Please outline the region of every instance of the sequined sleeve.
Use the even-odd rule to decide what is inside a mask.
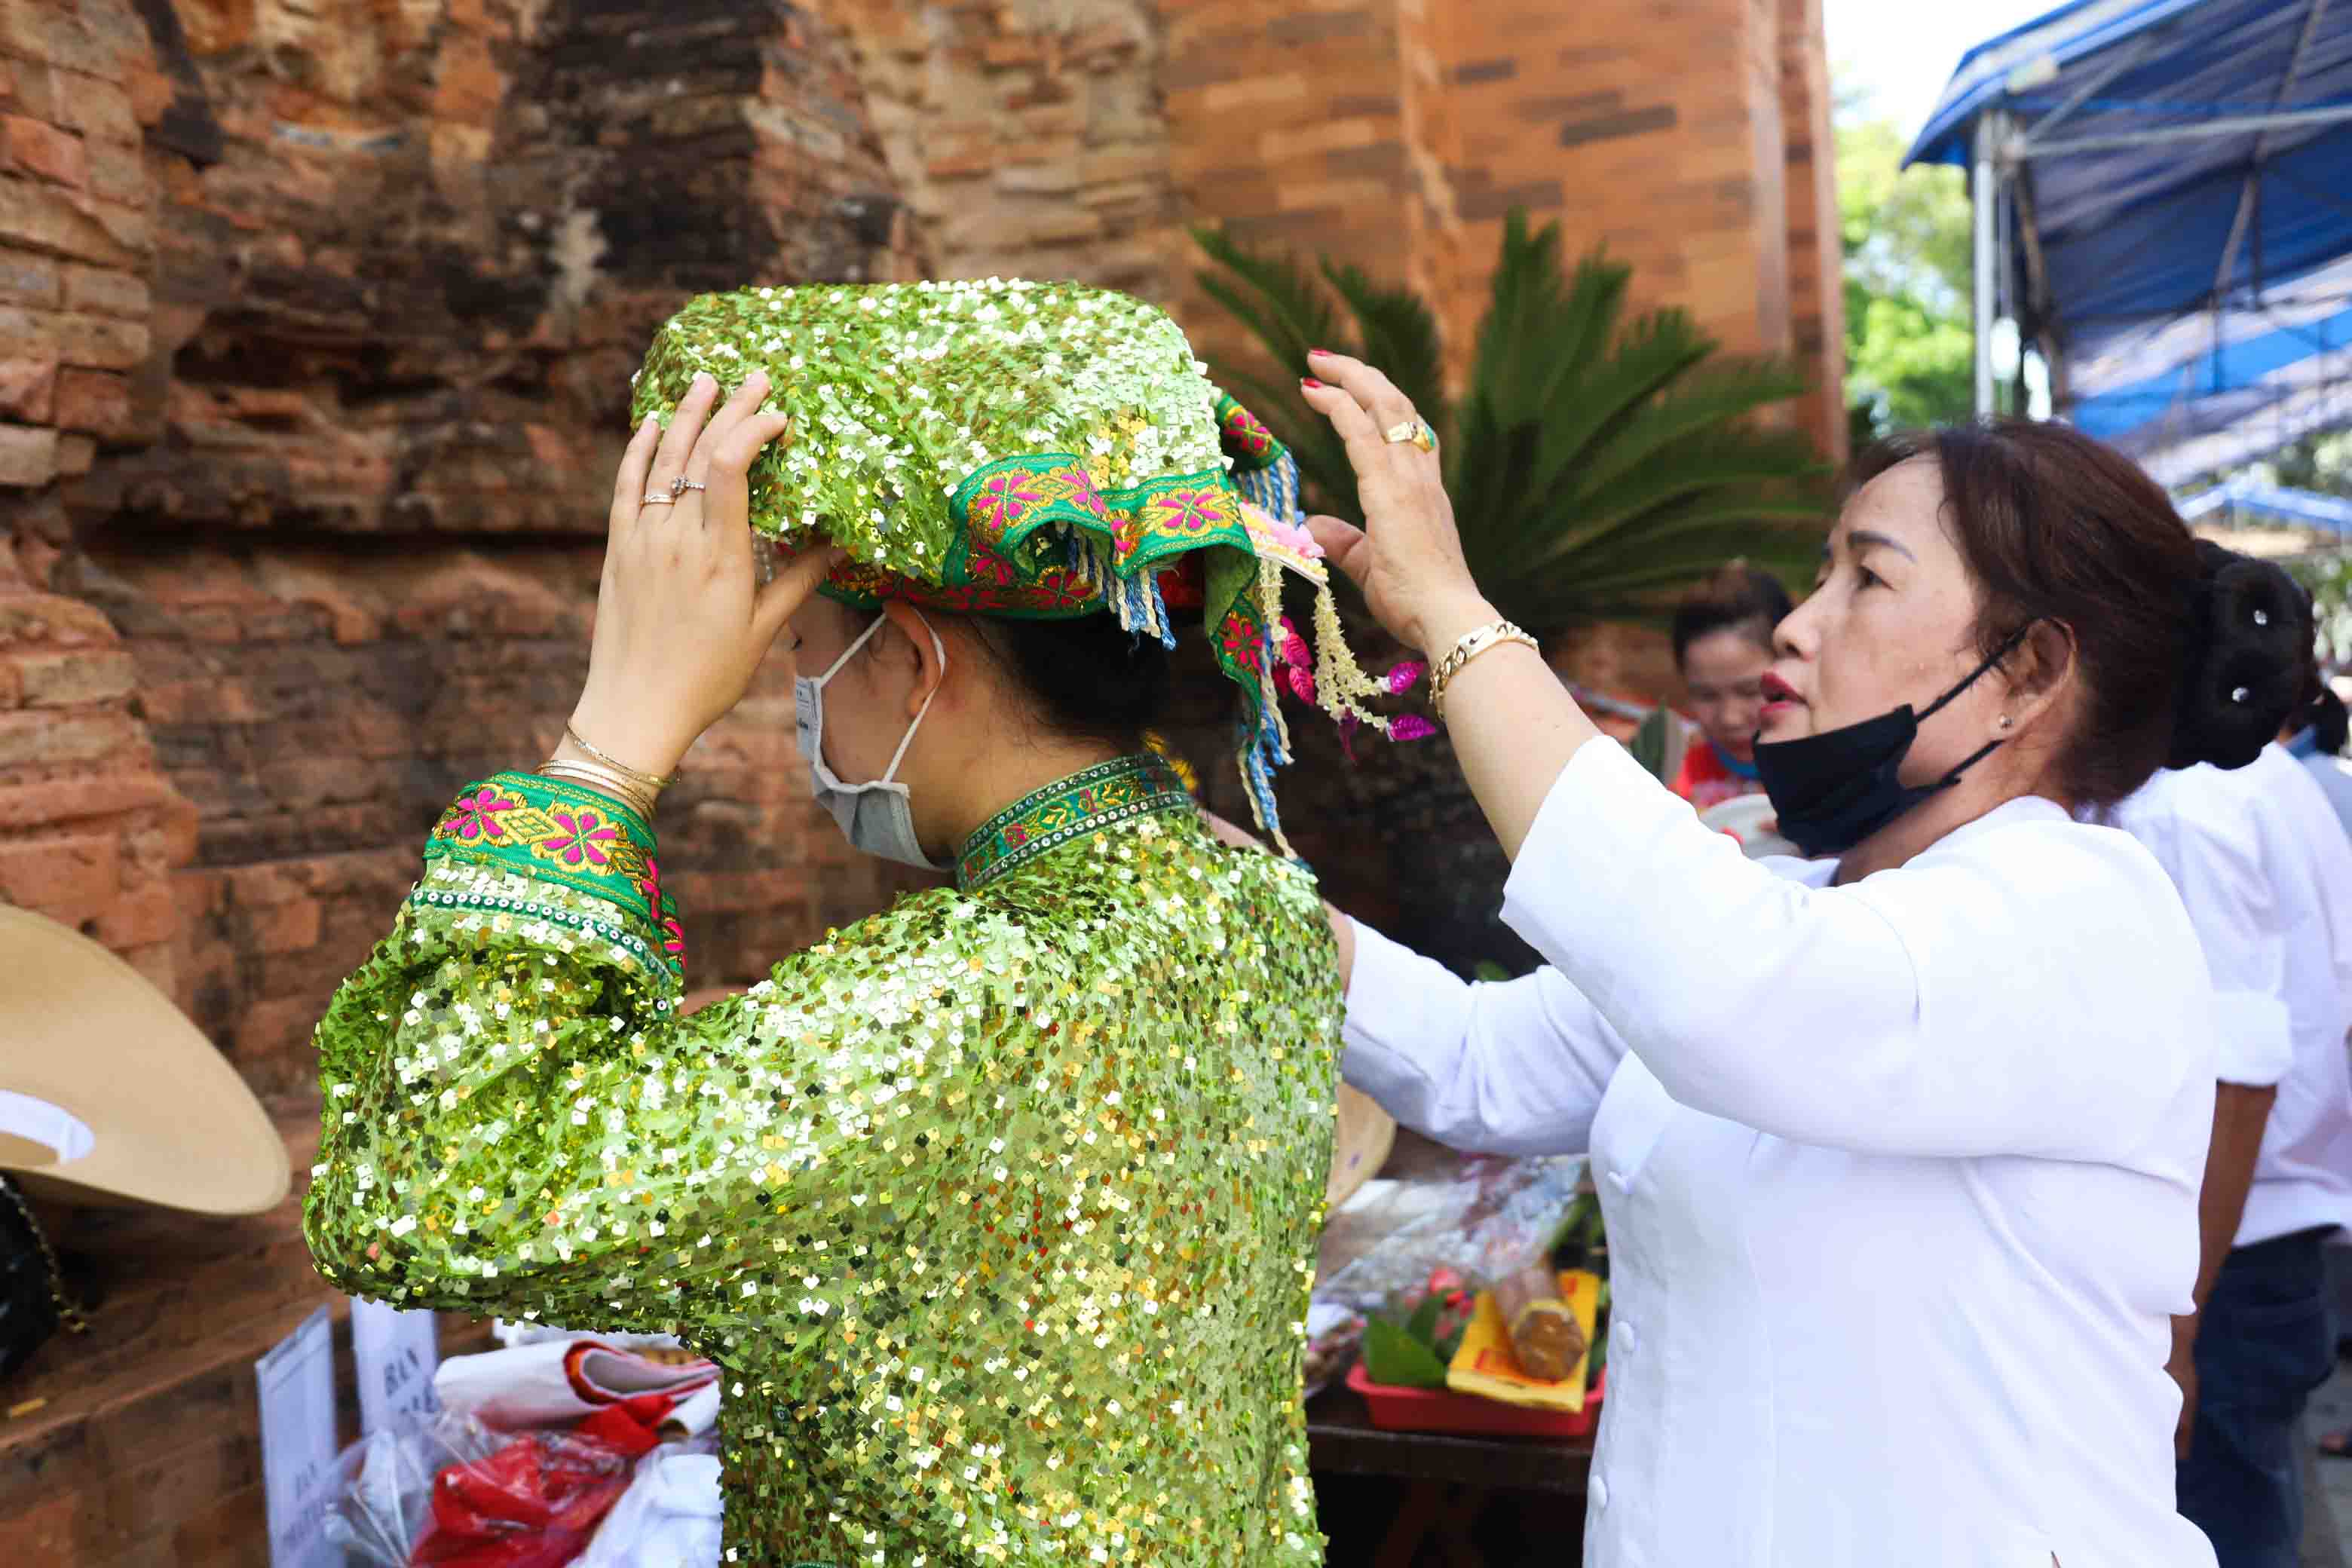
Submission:
[[[374,954],[340,990],[319,1029],[325,1127],[305,1227],[320,1270],[342,1289],[399,1303],[620,1330],[733,1327],[773,1315],[777,1286],[793,1271],[761,1215],[824,1209],[837,1190],[866,1189],[864,1165],[923,1135],[919,1109],[893,1102],[901,1051],[921,1047],[856,1005],[867,969],[855,946],[826,945],[802,955],[750,993],[678,1017],[682,972],[675,905],[661,890],[651,830],[600,797],[531,775],[502,775],[467,789],[428,841],[425,873]],[[922,900],[911,900],[866,934],[921,955]]]

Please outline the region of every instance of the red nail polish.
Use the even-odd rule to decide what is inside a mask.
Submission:
[[[1311,377],[1303,377],[1300,382],[1303,386],[1311,389],[1320,389],[1324,384],[1320,381]]]
[[[1320,348],[1313,348],[1308,351],[1310,357],[1332,357],[1330,350]]]

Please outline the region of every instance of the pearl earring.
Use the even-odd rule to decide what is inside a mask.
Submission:
[[[2013,720],[2011,715],[2005,713],[1999,716],[1997,722],[2000,730],[2006,731],[2012,727]]]

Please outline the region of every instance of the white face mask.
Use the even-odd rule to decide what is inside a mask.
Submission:
[[[875,857],[932,870],[949,869],[927,857],[916,837],[908,786],[893,778],[936,694],[937,687],[927,696],[880,779],[853,785],[841,781],[826,764],[823,752],[823,689],[884,625],[879,616],[820,678],[795,678],[795,739],[800,754],[809,763],[814,797],[826,809],[854,847]],[[946,662],[943,643],[917,612],[937,651],[943,679]]]

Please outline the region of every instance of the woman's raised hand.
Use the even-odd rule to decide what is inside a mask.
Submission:
[[[758,452],[787,428],[784,416],[758,412],[770,384],[756,371],[714,416],[718,384],[707,374],[698,375],[665,433],[649,416],[628,444],[615,480],[587,679],[571,722],[580,735],[630,767],[656,775],[670,774],[697,737],[740,700],[785,622],[806,600],[840,552],[823,549],[793,558],[765,587],[757,583],[748,515],[747,469]]]
[[[1375,616],[1392,635],[1434,658],[1444,655],[1464,633],[1496,618],[1466,567],[1437,454],[1409,440],[1389,440],[1388,432],[1413,425],[1421,416],[1382,373],[1350,357],[1318,351],[1309,357],[1314,378],[1302,383],[1304,399],[1340,434],[1357,477],[1364,523],[1361,529],[1328,516],[1309,518],[1307,525],[1332,562],[1361,587]]]

